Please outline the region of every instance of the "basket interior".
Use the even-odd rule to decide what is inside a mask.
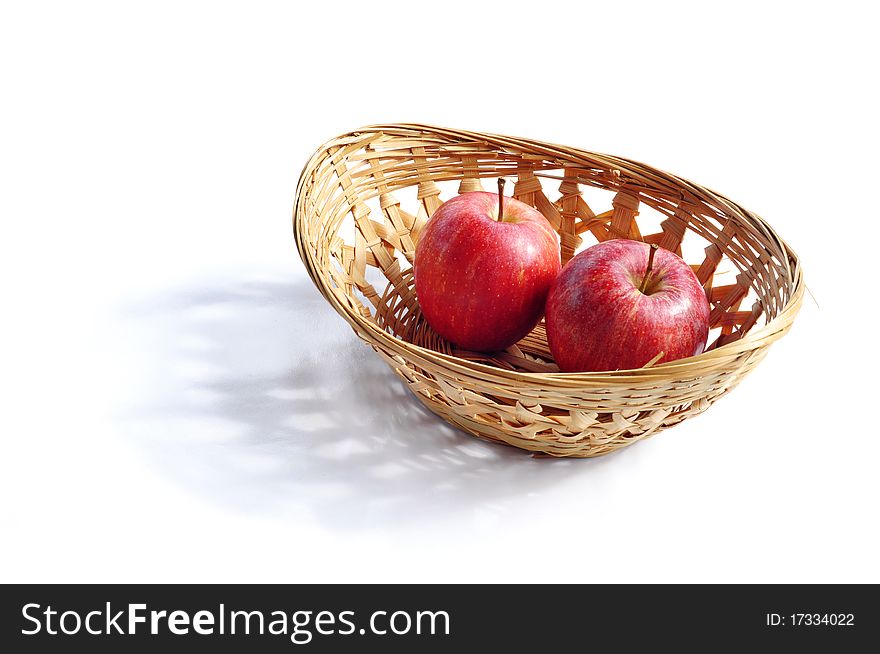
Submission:
[[[412,263],[419,232],[442,202],[460,192],[495,189],[498,176],[515,182],[512,196],[540,210],[559,233],[563,265],[577,253],[598,242],[618,237],[655,243],[680,255],[690,264],[705,289],[712,309],[707,351],[735,341],[757,325],[768,323],[784,308],[791,291],[791,264],[781,243],[760,219],[722,198],[696,186],[635,163],[577,151],[579,156],[561,156],[535,148],[439,135],[382,132],[353,134],[327,148],[304,183],[302,207],[308,212],[307,239],[326,285],[343,306],[399,339],[446,354],[510,370],[545,373],[559,371],[548,348],[543,322],[516,345],[493,355],[465,351],[437,336],[421,315],[414,289]]]

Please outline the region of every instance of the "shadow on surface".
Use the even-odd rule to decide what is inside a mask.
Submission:
[[[384,363],[360,340],[308,282],[256,281],[226,288],[221,285],[179,291],[129,309],[127,316],[145,341],[146,395],[123,419],[126,429],[148,453],[161,472],[213,500],[248,511],[312,517],[333,528],[362,528],[397,522],[413,522],[443,514],[476,512],[502,515],[519,500],[588,467],[603,465],[603,461],[535,459],[514,448],[483,442],[453,428],[422,406]]]

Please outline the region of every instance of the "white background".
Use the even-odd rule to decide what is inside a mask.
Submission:
[[[878,279],[876,40],[866,3],[738,3],[722,10],[705,4],[408,2],[10,3],[0,11],[0,196],[3,298],[0,484],[0,581],[649,581],[878,582],[878,472],[876,298]],[[582,462],[537,459],[463,435],[427,413],[311,287],[294,249],[290,219],[297,174],[312,151],[326,139],[366,123],[414,121],[541,138],[642,160],[719,190],[766,217],[802,257],[811,293],[792,331],[741,386],[700,417],[610,457]]]

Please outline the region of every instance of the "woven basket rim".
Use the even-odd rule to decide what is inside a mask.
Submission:
[[[449,128],[420,123],[382,123],[362,127],[329,139],[316,149],[304,166],[298,181],[293,212],[293,230],[298,251],[309,275],[321,293],[340,315],[356,330],[369,332],[370,336],[396,352],[406,354],[413,362],[439,365],[461,375],[534,385],[538,382],[549,387],[577,385],[587,387],[671,380],[698,376],[710,371],[718,359],[733,358],[777,339],[793,321],[801,306],[805,289],[802,266],[796,253],[763,218],[722,195],[694,182],[635,160],[527,138]],[[422,130],[454,138],[467,138],[498,147],[508,146],[536,150],[550,156],[569,158],[574,154],[608,167],[633,165],[655,173],[726,205],[734,212],[749,220],[775,241],[787,255],[786,265],[791,277],[789,298],[776,316],[764,325],[754,327],[738,339],[697,355],[645,368],[589,372],[537,372],[509,370],[439,352],[399,339],[338,301],[328,287],[322,275],[315,274],[315,255],[304,243],[300,217],[305,211],[300,205],[306,175],[315,160],[323,155],[331,145],[341,140],[368,134],[372,136],[402,130]]]

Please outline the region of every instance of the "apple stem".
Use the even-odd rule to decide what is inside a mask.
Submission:
[[[498,178],[498,221],[501,222],[503,218],[503,199],[504,195],[503,190],[506,182],[504,178]]]
[[[649,275],[652,269],[653,262],[655,254],[659,247],[657,244],[650,244],[648,260],[647,266],[644,277],[639,287],[639,292],[645,293],[648,283]]]

